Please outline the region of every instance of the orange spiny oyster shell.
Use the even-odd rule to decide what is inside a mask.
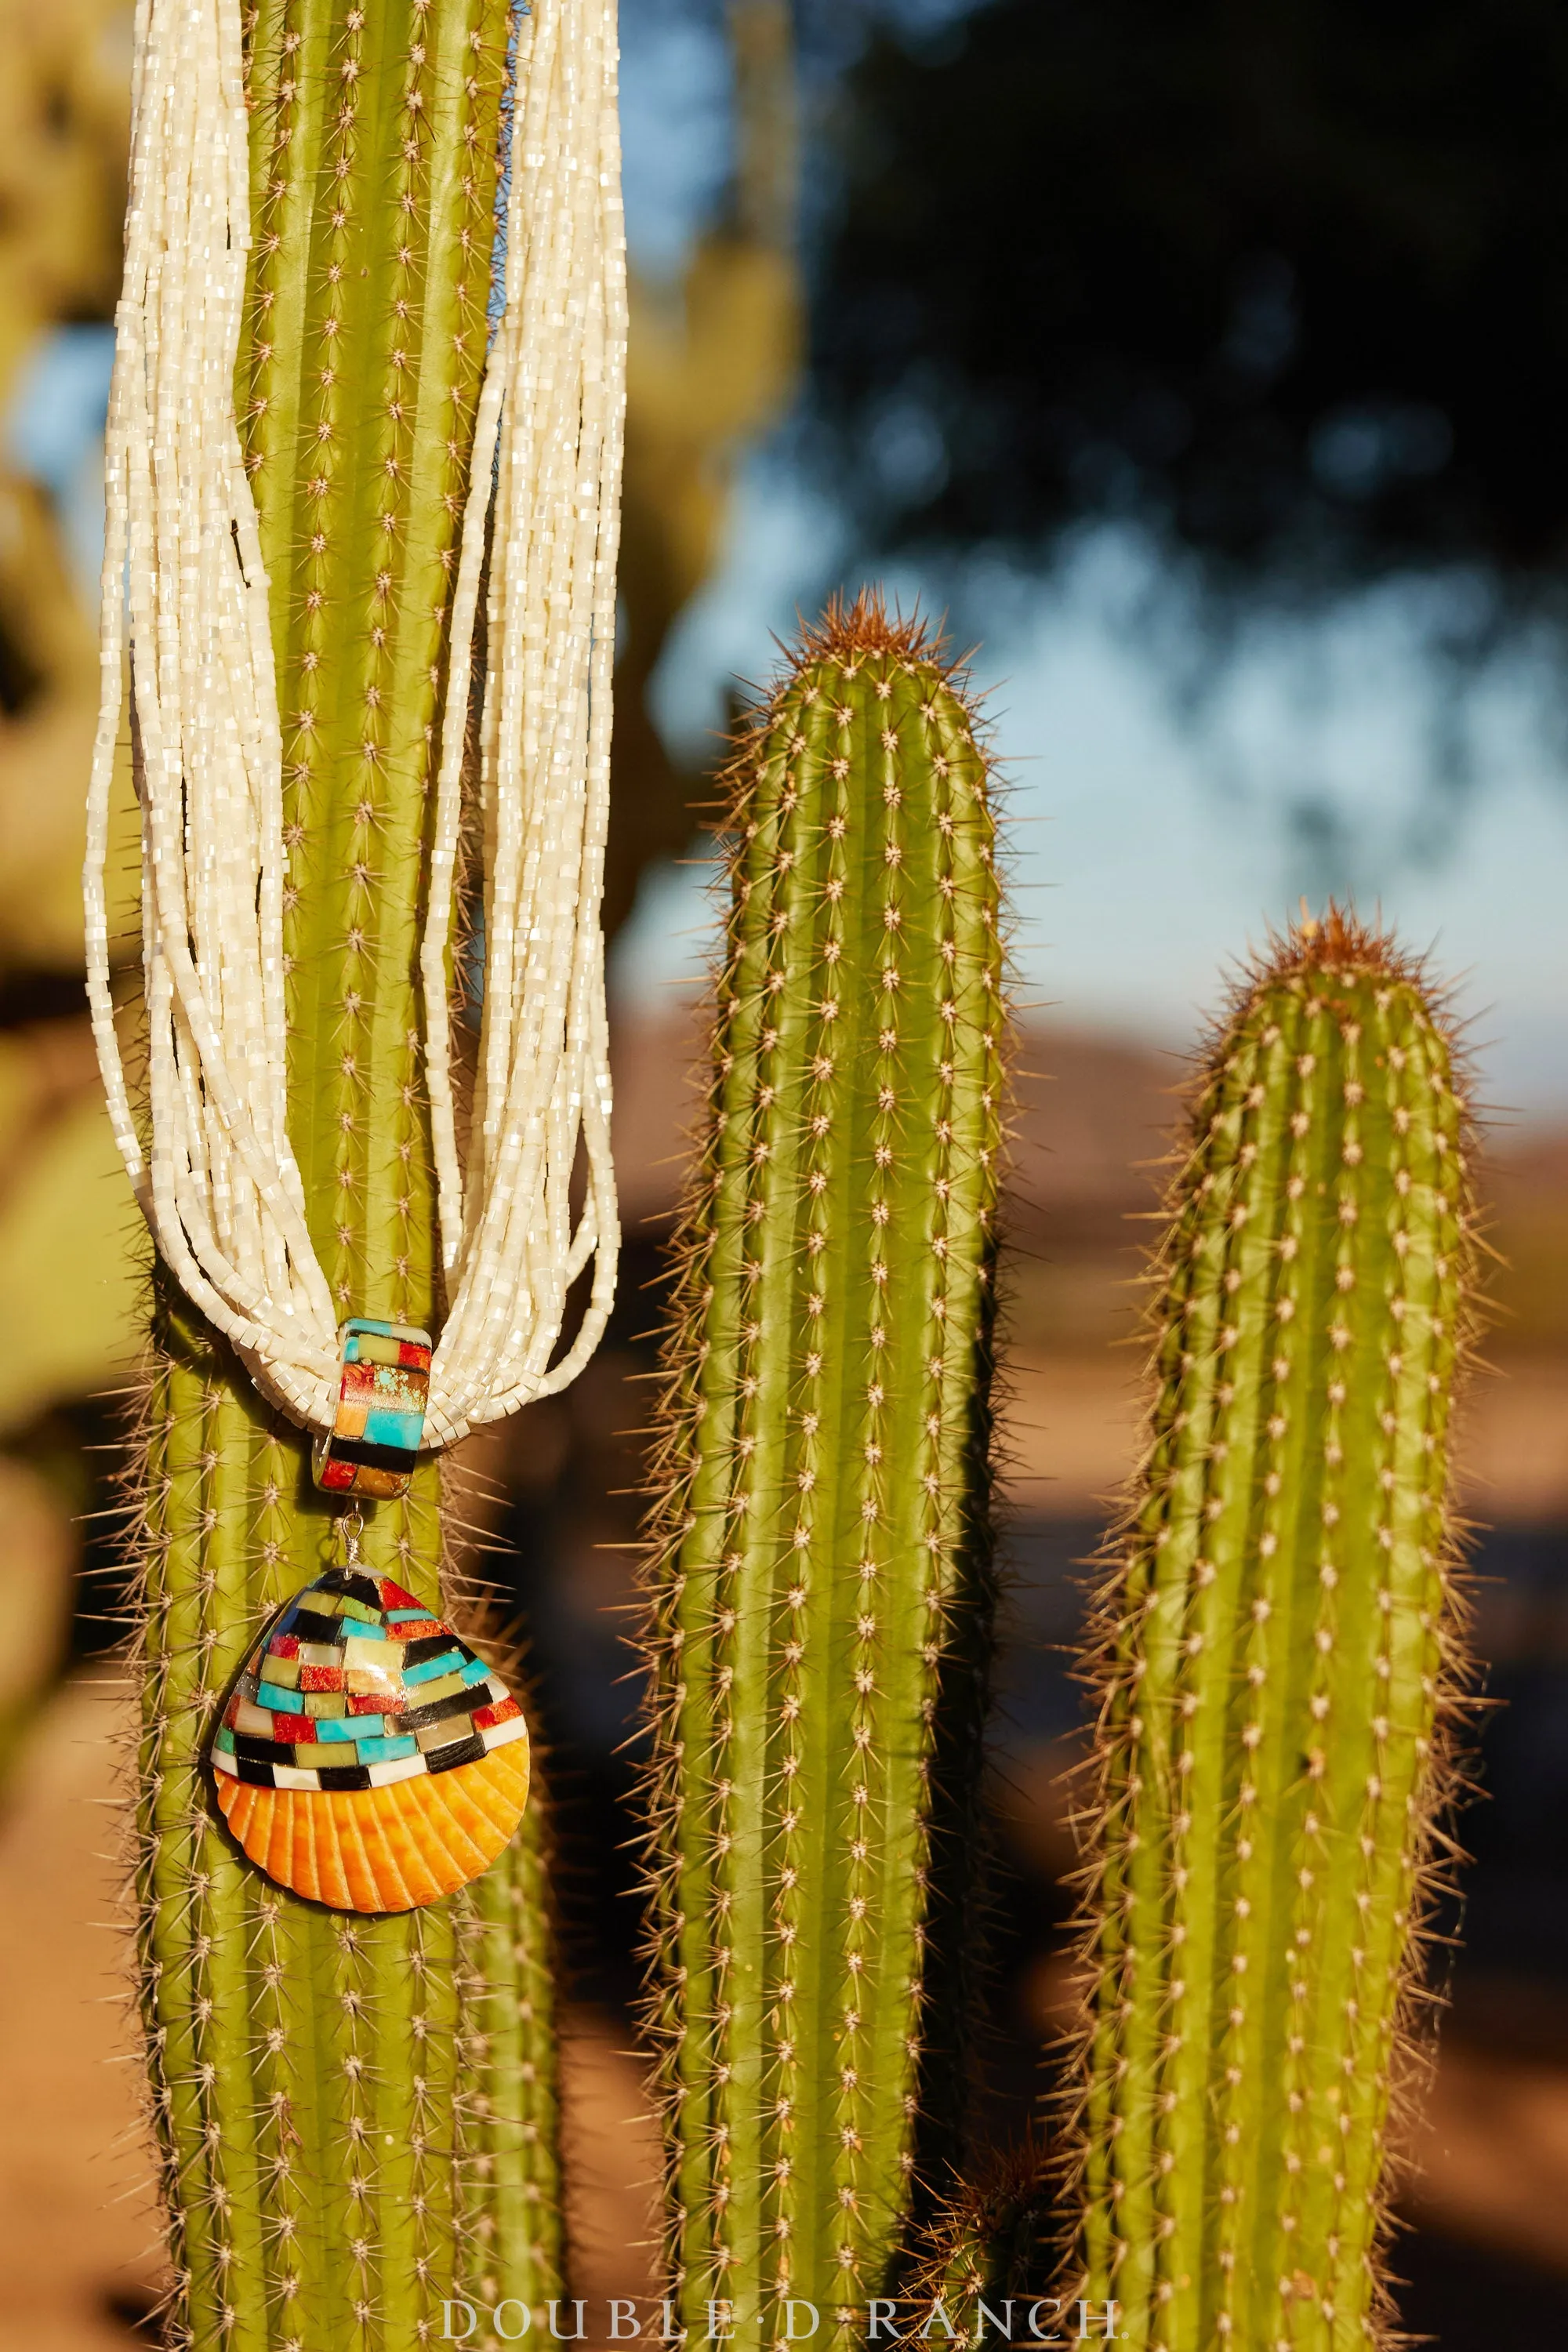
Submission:
[[[228,1700],[208,1751],[218,1801],[231,1832],[254,1864],[297,1894],[340,1909],[378,1913],[409,1909],[450,1893],[484,1872],[510,1841],[525,1807],[530,1778],[527,1727],[516,1698],[439,1617],[392,1580],[356,1567],[331,1570],[297,1593],[258,1641]]]

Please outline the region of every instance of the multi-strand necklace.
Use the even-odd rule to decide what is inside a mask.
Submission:
[[[504,303],[483,381],[455,585],[421,964],[446,1316],[428,1364],[420,1443],[441,1446],[570,1381],[596,1344],[611,1303],[616,1246],[599,898],[605,839],[626,329],[613,0],[540,0],[521,21],[506,225]],[[281,739],[261,548],[233,408],[248,236],[247,138],[237,0],[142,0],[138,29],[131,203],[107,443],[101,702],[89,796],[86,883],[89,993],[116,1139],[161,1253],[184,1288],[284,1412],[318,1433],[338,1426],[345,1371],[340,1318],[309,1234],[303,1183],[287,1132]],[[150,1041],[145,1149],[115,1034],[104,874],[127,637],[142,825],[142,968]],[[487,625],[479,760],[484,844],[483,1009],[467,1170],[459,1164],[447,990],[480,593]],[[593,1260],[591,1299],[571,1345],[555,1361],[570,1287]],[[570,1187],[580,1155],[587,1179],[574,1214]]]
[[[359,1559],[359,1504],[403,1493],[416,1457],[566,1383],[594,1349],[610,1307],[618,1234],[612,1172],[600,891],[605,843],[626,330],[613,0],[536,0],[519,20],[501,308],[483,377],[455,579],[420,959],[445,1311],[440,1336],[338,1312],[310,1234],[304,1184],[288,1131],[281,738],[262,546],[233,406],[250,223],[238,0],[141,0],[137,26],[131,199],[107,439],[101,701],[90,786],[85,881],[89,1001],[115,1137],[159,1249],[175,1278],[279,1407],[314,1434],[317,1484],[342,1497],[342,1564],[315,1576],[262,1626],[212,1723],[205,1755],[227,1830],[258,1866],[305,1897],[363,1911],[402,1909],[435,1899],[485,1869],[515,1830],[528,1792],[528,1729],[516,1698],[433,1608]],[[133,1113],[115,1025],[104,869],[128,646],[142,836],[142,970],[150,1051],[144,1126]],[[478,745],[484,990],[466,1169],[459,1158],[447,1002],[481,597],[486,653]],[[563,1349],[569,1290],[593,1262],[588,1307]]]

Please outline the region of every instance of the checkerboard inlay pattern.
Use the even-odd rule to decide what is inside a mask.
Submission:
[[[261,1787],[304,1791],[363,1790],[454,1769],[528,1735],[519,1704],[476,1654],[435,1614],[391,1580],[351,1570],[331,1570],[297,1595],[274,1622],[242,1672],[214,1738],[211,1758],[214,1771]]]

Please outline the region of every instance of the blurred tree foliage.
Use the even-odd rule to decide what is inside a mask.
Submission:
[[[58,323],[110,319],[119,288],[129,116],[132,12],[125,0],[53,0],[46,9],[21,0],[0,3],[0,415],[7,415],[21,372],[43,333]],[[74,973],[80,962],[79,867],[83,838],[82,801],[94,724],[98,678],[95,617],[85,609],[48,496],[16,467],[7,446],[0,448],[0,986],[14,989],[17,971]],[[37,985],[26,992],[30,1004],[46,1001]]]
[[[842,194],[814,294],[814,404],[846,494],[884,544],[1006,542],[1036,551],[1084,518],[1128,517],[1151,527],[1213,587],[1315,600],[1399,570],[1466,567],[1508,604],[1552,598],[1568,562],[1568,14],[1548,0],[999,0],[923,40],[879,33],[847,79],[837,135]]]
[[[99,690],[96,625],[80,594],[51,497],[22,469],[8,441],[0,442],[0,1288],[8,1341],[0,1387],[0,1606],[16,1633],[0,1676],[0,1779],[6,1773],[38,1703],[64,1660],[81,1537],[77,1516],[99,1500],[85,1454],[68,1426],[51,1433],[40,1415],[120,1375],[135,1340],[138,1275],[128,1244],[135,1222],[101,1103],[80,986],[82,811]],[[23,371],[53,328],[110,318],[120,285],[132,20],[127,0],[0,1],[0,417],[8,417]]]

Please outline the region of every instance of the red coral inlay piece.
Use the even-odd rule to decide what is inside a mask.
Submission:
[[[489,1728],[518,1717],[522,1712],[515,1699],[509,1697],[504,1700],[475,1709],[471,1720],[476,1730]]]

